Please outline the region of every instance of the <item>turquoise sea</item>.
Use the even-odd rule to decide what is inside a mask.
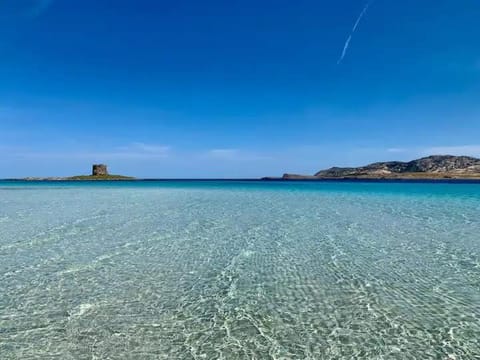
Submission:
[[[480,184],[341,182],[247,182],[239,181],[183,182],[177,181],[70,183],[59,182],[35,183],[2,181],[0,185],[0,359],[440,359],[480,359]]]

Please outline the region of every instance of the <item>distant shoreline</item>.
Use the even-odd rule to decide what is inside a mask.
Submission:
[[[265,177],[261,180],[286,181],[319,181],[352,180],[356,181],[363,180],[371,180],[375,181],[380,180],[389,181],[402,180],[400,181],[421,180],[433,181],[446,180],[474,180],[480,181],[480,175],[468,175],[446,174],[440,174],[436,173],[432,174],[424,173],[406,173],[402,174],[380,175],[339,176],[338,177],[330,176],[306,176],[302,175],[286,174],[282,177]]]
[[[110,182],[167,181],[246,181],[297,182],[414,182],[425,182],[432,183],[436,182],[449,183],[480,183],[480,159],[468,156],[432,155],[427,157],[406,162],[397,161],[379,162],[359,167],[334,167],[320,171],[312,175],[306,175],[286,173],[281,177],[243,178],[238,179],[214,178],[204,178],[200,179],[190,178],[177,179],[173,178],[154,179],[144,179],[114,174],[109,174],[107,164],[93,164],[91,175],[81,175],[65,177],[33,177],[6,179],[2,181],[47,182]]]
[[[30,177],[15,179],[10,179],[8,180],[21,181],[50,181],[54,182],[59,181],[135,181],[137,178],[127,176],[119,175],[77,175],[79,176],[63,177]]]
[[[270,177],[266,178],[176,178],[132,178],[130,179],[78,180],[55,178],[38,178],[34,179],[12,178],[0,179],[0,182],[37,183],[117,183],[121,182],[130,183],[153,182],[181,182],[185,183],[192,182],[236,182],[259,183],[344,183],[352,182],[353,183],[425,183],[432,184],[436,183],[451,184],[480,184],[480,178],[346,178],[308,178],[286,179],[279,177]]]
[[[319,171],[312,175],[307,175],[286,173],[280,179],[284,180],[309,181],[316,181],[326,179],[382,180],[388,181],[397,180],[407,181],[410,180],[425,180],[429,181],[450,180],[480,180],[480,159],[468,156],[438,155],[433,155],[407,162],[397,161],[392,161],[372,163],[366,166],[354,167],[334,167]],[[267,178],[266,179],[275,180],[279,178]]]

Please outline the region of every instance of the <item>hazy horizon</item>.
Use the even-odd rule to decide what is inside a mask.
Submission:
[[[189,176],[177,177],[168,177],[170,176],[160,177],[148,176],[144,177],[133,174],[121,174],[110,168],[108,164],[102,164],[107,166],[108,171],[110,175],[125,175],[140,180],[243,180],[251,180],[260,179],[266,177],[281,177],[285,172],[281,174],[266,174],[258,176],[244,176],[234,177],[222,176],[214,177],[210,175],[208,176],[193,177]],[[91,164],[89,169],[81,169],[84,171],[78,171],[74,174],[54,175],[45,175],[39,176],[35,175],[31,175],[19,177],[10,177],[0,178],[0,180],[13,180],[25,178],[58,178],[82,175],[91,175],[91,169],[94,164]],[[326,170],[327,168],[319,169],[311,173],[296,173],[299,175],[313,175],[320,170]],[[434,154],[423,156],[421,157],[442,156],[452,156],[449,154]],[[366,163],[364,164],[360,164],[359,166],[371,165],[373,163]],[[414,161],[419,159],[410,159]]]

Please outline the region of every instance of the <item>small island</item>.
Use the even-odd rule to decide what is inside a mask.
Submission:
[[[22,180],[28,181],[127,181],[136,180],[136,178],[122,175],[117,175],[109,174],[107,165],[103,164],[93,164],[92,167],[92,171],[91,175],[79,175],[68,177],[48,177],[44,178],[36,177],[29,177]]]
[[[320,171],[313,175],[284,174],[282,177],[266,177],[262,180],[312,180],[349,179],[414,180],[440,180],[444,179],[465,180],[480,180],[480,159],[467,156],[437,155],[434,155],[406,162],[396,161],[373,163],[365,166],[357,167],[334,167]]]

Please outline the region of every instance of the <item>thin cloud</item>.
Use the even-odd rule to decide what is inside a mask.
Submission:
[[[5,152],[9,157],[33,159],[71,159],[97,161],[124,160],[148,160],[163,159],[169,157],[171,148],[163,145],[151,145],[140,143],[133,143],[128,145],[115,148],[113,150],[97,151],[93,150],[53,151],[38,151],[34,149],[20,148],[4,148],[0,147],[0,153]]]
[[[403,153],[408,152],[408,149],[402,148],[391,148],[387,149],[387,152],[392,153]]]
[[[211,157],[221,159],[233,159],[239,156],[239,150],[237,149],[213,149],[208,152],[208,156]]]
[[[372,0],[367,3],[358,17],[344,45],[342,53],[338,61],[337,60],[337,65],[341,63],[345,57],[349,48],[351,40],[359,25],[362,19],[368,11],[369,7],[373,4],[374,0]]]
[[[248,151],[244,151],[239,149],[231,149],[225,148],[227,149],[214,149],[210,150],[206,153],[206,157],[219,160],[240,161],[249,161],[268,160],[272,157],[264,154],[262,154]]]
[[[138,153],[142,153],[162,155],[167,155],[171,148],[170,146],[153,144],[147,144],[139,142],[134,142],[129,145],[120,147],[117,149],[123,152]]]
[[[469,145],[443,146],[418,147],[406,148],[391,148],[384,150],[390,154],[401,154],[403,157],[408,156],[414,158],[423,157],[433,155],[444,155],[463,156],[467,156],[480,157],[480,144],[473,144]]]
[[[450,155],[463,156],[461,155],[480,157],[480,145],[473,144],[473,145],[446,146],[430,147],[423,150],[423,155]]]

